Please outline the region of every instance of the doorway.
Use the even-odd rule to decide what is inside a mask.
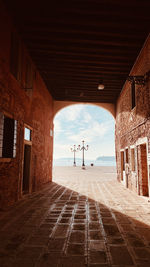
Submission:
[[[150,195],[149,194],[148,185],[148,175],[147,158],[147,151],[146,144],[142,144],[138,146],[138,181],[139,195],[146,196]]]
[[[23,178],[22,189],[23,193],[27,193],[29,192],[30,178],[30,169],[31,153],[31,146],[26,144],[24,146],[24,157],[23,172]]]
[[[22,185],[22,193],[25,194],[29,193],[31,190],[31,180],[30,182],[31,171],[30,167],[31,163],[31,159],[32,143],[32,129],[25,125],[24,132],[24,147],[23,164],[23,168]]]

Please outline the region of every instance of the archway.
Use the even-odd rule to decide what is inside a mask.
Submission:
[[[89,150],[86,154],[86,165],[90,165],[91,162],[98,166],[104,164],[104,166],[115,166],[115,139],[114,135],[115,131],[115,122],[114,118],[110,112],[103,108],[93,104],[77,104],[71,105],[71,104],[67,107],[63,108],[57,112],[54,118],[54,153],[53,159],[54,163],[53,166],[58,165],[56,166],[72,165],[72,159],[73,155],[69,149],[74,145],[78,146],[79,144],[81,145],[82,140],[85,140],[85,145],[89,144]],[[82,157],[80,153],[76,153],[77,160],[77,165],[79,166],[81,162],[81,157]]]

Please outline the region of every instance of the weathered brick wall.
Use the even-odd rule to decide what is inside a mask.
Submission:
[[[50,136],[50,129],[53,129],[53,100],[48,91],[41,77],[33,64],[34,73],[33,86],[32,92],[27,93],[24,89],[25,72],[26,58],[29,57],[24,45],[22,43],[22,51],[23,55],[22,64],[22,77],[21,82],[17,81],[10,72],[10,63],[11,35],[13,28],[11,20],[2,4],[0,2],[0,34],[1,38],[0,45],[0,112],[8,114],[18,122],[17,131],[17,153],[15,158],[5,161],[0,160],[0,207],[4,207],[12,204],[20,198],[22,194],[23,151],[24,139],[24,123],[33,128],[32,135],[32,147],[31,170],[31,175],[30,179],[31,181],[30,192],[39,189],[44,184],[52,180],[52,165],[53,143],[53,137]]]
[[[128,147],[129,151],[129,175],[128,184],[129,188],[137,192],[138,192],[138,187],[137,183],[138,181],[137,174],[138,176],[137,158],[135,159],[136,163],[136,168],[135,172],[131,171],[131,160],[130,156],[131,150],[131,146],[135,145],[136,148],[136,143],[142,138],[147,138],[147,146],[149,146],[150,134],[150,78],[145,86],[141,85],[136,85],[136,104],[135,108],[131,109],[131,83],[127,80],[117,102],[116,109],[116,144],[117,166],[117,170],[118,180],[121,181],[121,165],[120,150]],[[146,40],[145,44],[132,69],[130,75],[145,75],[150,69],[150,37]]]

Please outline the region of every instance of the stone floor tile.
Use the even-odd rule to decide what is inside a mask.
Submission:
[[[59,224],[58,226],[57,224],[56,230],[53,235],[53,238],[55,235],[55,238],[66,238],[68,231],[68,225]]]
[[[85,224],[78,224],[74,223],[73,226],[73,230],[85,230]]]
[[[117,236],[121,236],[121,233],[120,233],[118,228],[117,225],[111,224],[104,224],[104,229],[106,233],[106,235],[110,236],[114,237],[112,236],[116,237]]]
[[[105,224],[116,224],[116,221],[111,217],[102,217],[102,222]]]
[[[97,214],[92,214],[94,213],[90,214],[90,216],[89,217],[91,218],[89,218],[91,222],[92,221],[99,221],[99,218]]]
[[[4,248],[7,253],[9,256],[13,256],[19,248],[20,246],[20,244],[16,243],[11,243],[7,242],[9,243],[4,247],[6,248]]]
[[[62,218],[68,218],[72,217],[72,213],[63,213],[62,216]]]
[[[44,250],[44,248],[40,247],[30,247],[24,246],[26,247],[22,247],[18,252],[16,255],[17,258],[20,259],[38,259],[43,252]]]
[[[137,262],[136,263],[138,267],[149,267],[150,265],[150,264],[149,260],[143,259],[139,259],[135,261]]]
[[[69,242],[72,243],[84,243],[85,241],[85,235],[84,231],[72,231],[70,237]]]
[[[63,251],[64,246],[66,241],[66,239],[59,238],[57,239],[50,239],[48,243],[48,250],[51,251]]]
[[[112,262],[115,266],[115,264],[120,266],[123,265],[134,265],[133,262],[131,255],[130,255],[128,250],[126,246],[110,246],[110,251],[112,259]]]
[[[107,239],[106,239],[108,244],[115,244],[113,245],[117,244],[115,245],[121,245],[125,243],[124,239],[121,237],[107,237]]]
[[[48,218],[44,220],[44,224],[49,224],[54,223],[55,224],[57,222],[58,218],[59,217],[55,218],[49,218],[48,220]]]
[[[69,257],[69,256],[61,259],[59,264],[58,267],[83,267],[87,266],[86,262],[86,258],[82,256],[73,256]]]
[[[113,215],[109,212],[108,211],[104,212],[101,211],[101,217],[104,218],[111,218],[112,216]]]
[[[9,266],[11,267],[35,267],[37,263],[38,262],[34,259],[30,258],[31,259],[17,259],[12,263],[13,264]],[[4,266],[6,265],[2,266],[2,267],[6,267]]]
[[[105,251],[90,251],[89,254],[89,262],[92,263],[106,263],[107,262],[107,258],[106,253]]]
[[[0,266],[5,267],[12,267],[12,265],[14,261],[14,257],[9,256],[6,251],[4,254],[4,252],[0,252]]]
[[[105,248],[105,243],[101,241],[95,241],[91,240],[93,241],[89,241],[89,250],[93,251],[91,250],[98,251],[103,251],[107,248]]]
[[[39,228],[40,229],[45,230],[45,229],[49,230],[53,228],[55,225],[55,223],[51,223],[45,224],[47,223],[42,223]]]
[[[84,215],[86,214],[86,210],[78,209],[76,210],[76,214],[81,215],[79,214]]]
[[[134,248],[134,252],[137,258],[144,259],[148,260],[150,264],[150,249],[144,248]]]
[[[73,220],[74,224],[86,224],[86,220],[84,219],[75,219]]]
[[[39,263],[35,266],[38,267],[57,267],[61,258],[61,254],[60,253],[50,252],[52,253],[47,253],[43,254],[38,262]]]
[[[62,223],[66,224],[70,223],[70,219],[72,218],[61,218],[59,222],[59,223],[64,224]]]
[[[131,225],[127,224],[121,224],[121,231],[126,232],[131,232],[132,234],[133,230],[133,227]]]
[[[89,230],[99,230],[100,226],[100,223],[98,222],[90,222],[89,225]]]
[[[85,253],[85,248],[84,244],[75,244],[69,243],[67,250],[67,255],[84,255]]]
[[[86,219],[86,215],[80,214],[75,214],[74,219]]]
[[[144,242],[140,239],[128,239],[129,244],[133,247],[145,247],[145,246]]]
[[[102,232],[100,231],[89,231],[89,240],[102,240],[103,238]]]
[[[26,242],[27,245],[34,246],[46,246],[47,245],[49,240],[49,236],[45,236],[35,235],[36,236],[31,236],[33,237],[29,238],[28,242]]]
[[[88,267],[110,267],[110,265],[108,264],[103,264],[99,263],[97,264],[89,264]]]

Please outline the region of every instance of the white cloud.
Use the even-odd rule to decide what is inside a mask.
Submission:
[[[85,129],[85,128],[79,131],[78,134],[76,134],[68,136],[69,139],[75,142],[79,142],[78,143],[82,141],[82,140],[86,140],[86,142],[91,142],[95,141],[96,137],[98,139],[102,139],[108,130],[109,128],[107,122],[106,124],[104,123],[99,123],[96,121],[91,121],[93,122],[89,125],[87,129]]]
[[[55,138],[59,136],[59,134],[60,134],[65,131],[64,130],[61,126],[61,121],[57,120],[55,120],[54,125],[54,136]]]
[[[62,118],[67,121],[73,121],[79,118],[81,114],[81,112],[84,108],[84,105],[80,105],[82,104],[78,105],[72,105],[64,109],[59,113],[58,114],[57,116],[56,114],[56,119],[62,119]]]
[[[61,125],[59,120],[55,120],[54,124],[54,128],[55,132],[59,132],[61,129]]]
[[[92,117],[88,112],[84,111],[83,114],[83,119],[82,119],[84,123],[90,123],[91,120],[92,122]]]
[[[82,145],[82,140],[85,140],[85,145],[89,144],[89,150],[86,154],[89,159],[95,158],[101,155],[114,155],[114,122],[113,118],[108,116],[108,111],[102,111],[97,107],[91,109],[86,105],[80,105],[73,105],[69,107],[64,109],[56,115],[54,122],[54,158],[69,157],[73,156],[70,150],[71,145],[78,144]],[[79,152],[79,158],[81,156]]]
[[[55,144],[54,155],[54,157],[55,159],[65,157],[72,157],[71,146],[68,144],[63,144],[65,145],[61,144]]]

